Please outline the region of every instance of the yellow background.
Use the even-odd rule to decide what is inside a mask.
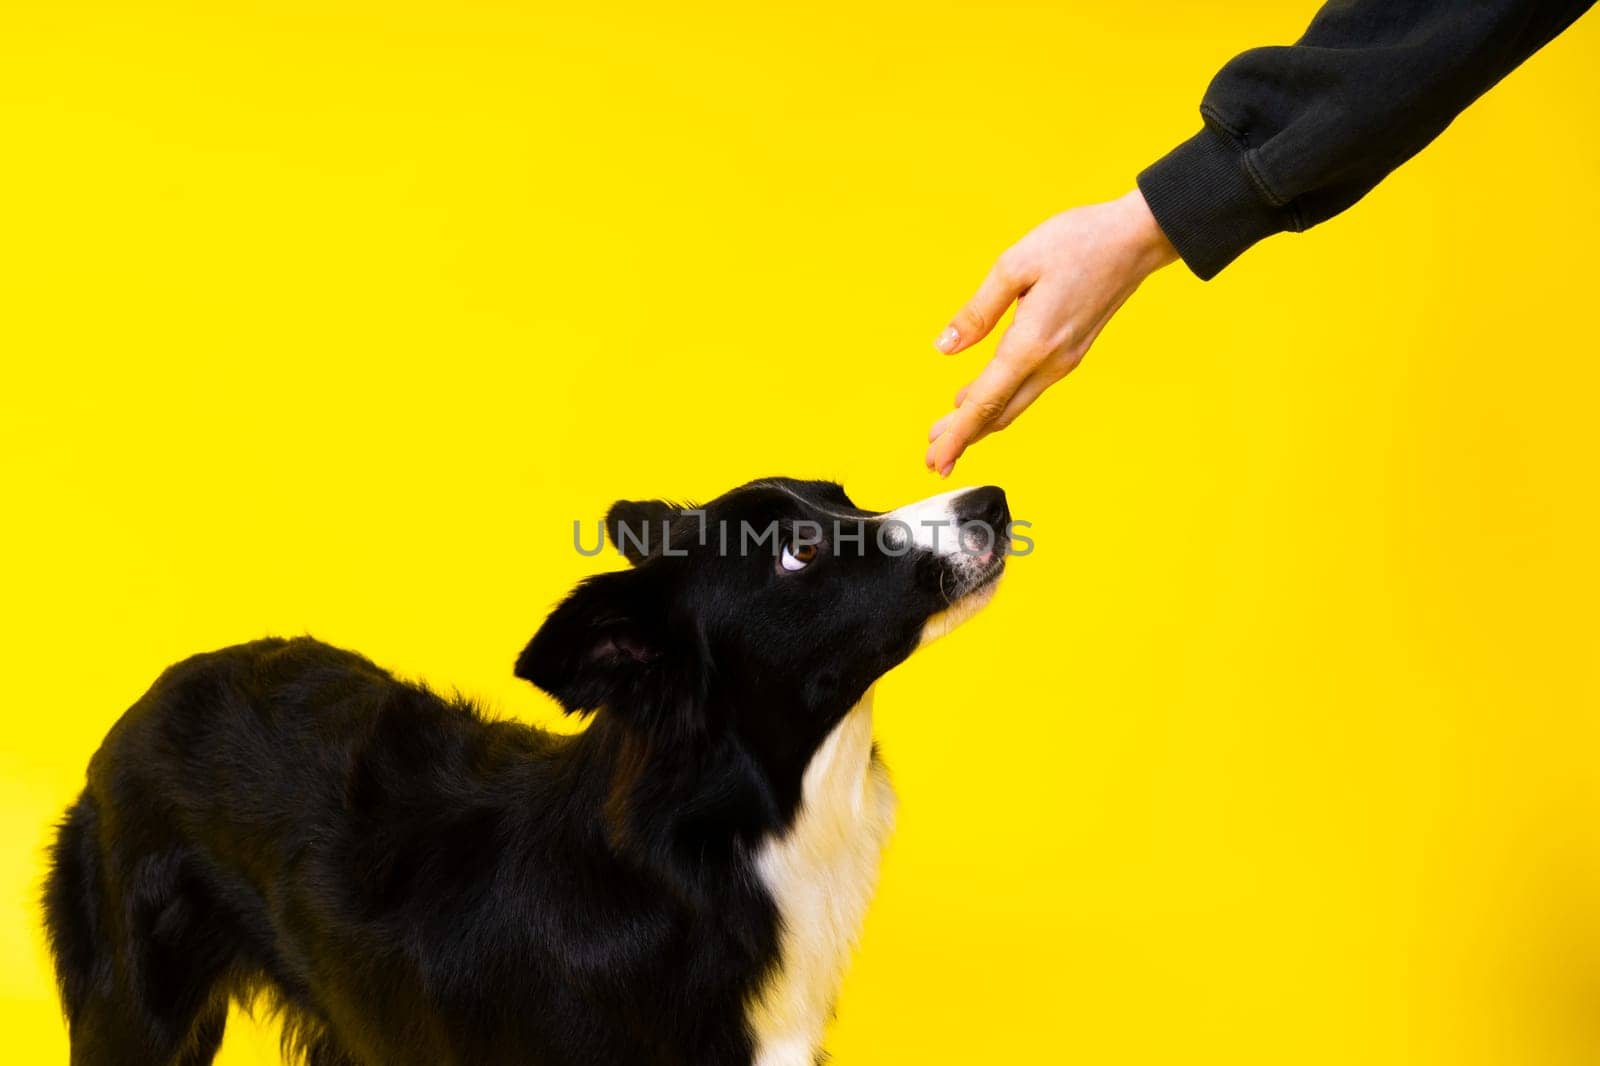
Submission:
[[[921,466],[925,429],[991,348],[946,360],[929,343],[1003,247],[1051,212],[1123,192],[1138,169],[1194,129],[1205,82],[1236,51],[1297,36],[1314,3],[751,5],[428,3],[129,4],[27,0],[7,5],[0,40],[0,351],[3,355],[5,737],[0,754],[0,1025],[6,1062],[66,1061],[34,904],[47,830],[109,723],[175,657],[266,633],[311,632],[531,721],[557,722],[552,703],[509,676],[513,655],[575,578],[612,562],[576,556],[570,527],[622,495],[702,496],[767,473],[838,477],[861,503],[886,508],[940,488]],[[902,794],[901,823],[829,1043],[838,1063],[1566,1064],[1600,1061],[1600,529],[1593,248],[1600,244],[1600,21],[1593,15],[1525,66],[1357,209],[1307,236],[1274,238],[1206,286],[1176,267],[1149,281],[1071,379],[958,467],[957,482],[1003,484],[1037,540],[987,614],[885,680],[877,729]],[[276,1061],[273,1034],[240,1021],[227,1036],[228,1066]]]

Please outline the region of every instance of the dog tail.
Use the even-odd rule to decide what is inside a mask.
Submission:
[[[93,800],[85,792],[64,815],[50,850],[50,862],[43,895],[44,921],[63,1006],[69,1022],[76,1017],[89,995],[99,967],[101,870],[98,846],[98,813]]]

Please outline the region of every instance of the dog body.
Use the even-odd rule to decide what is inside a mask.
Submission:
[[[1008,515],[998,489],[944,495],[916,510],[865,512],[828,483],[771,480],[745,486],[694,512],[659,503],[617,505],[607,527],[635,566],[586,580],[550,616],[519,658],[516,671],[592,721],[570,737],[486,717],[470,704],[398,680],[360,656],[308,639],[264,640],[197,656],[171,667],[115,725],[90,763],[86,790],[61,823],[46,891],[46,917],[77,1064],[209,1064],[220,1043],[229,1002],[265,997],[284,1015],[286,1048],[315,1066],[812,1066],[893,820],[893,794],[872,742],[872,685],[882,673],[986,601],[1001,568]],[[765,550],[734,552],[706,535],[730,524],[778,533]],[[798,527],[842,520],[868,530],[859,546],[837,527],[811,543]],[[963,552],[960,534],[987,526],[987,550]],[[919,526],[929,513],[949,527],[943,548]]]

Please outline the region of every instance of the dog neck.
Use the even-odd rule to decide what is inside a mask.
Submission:
[[[893,827],[894,795],[872,739],[872,694],[871,690],[832,730],[812,756],[803,775],[800,806],[791,824],[764,842],[756,857],[756,868],[777,909],[780,920],[780,955],[776,967],[748,1007],[747,1020],[756,1040],[755,1066],[810,1066],[814,1061],[846,966],[876,885],[881,851]]]

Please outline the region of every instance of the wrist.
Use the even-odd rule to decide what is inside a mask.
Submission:
[[[1159,225],[1140,190],[1136,187],[1115,201],[1123,221],[1123,229],[1129,249],[1142,273],[1146,275],[1179,259],[1178,252]]]

